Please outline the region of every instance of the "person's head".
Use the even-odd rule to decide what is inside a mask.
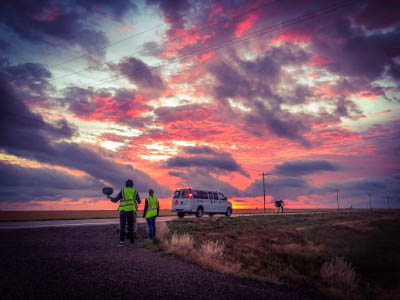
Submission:
[[[149,191],[149,195],[152,196],[154,195],[154,192],[151,188]]]
[[[126,187],[128,188],[132,188],[134,185],[133,181],[130,179],[128,179],[125,184]]]

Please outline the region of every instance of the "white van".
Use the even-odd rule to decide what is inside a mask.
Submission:
[[[232,204],[228,201],[226,196],[221,193],[216,191],[212,191],[196,190],[189,188],[185,189],[177,189],[174,193],[172,200],[172,211],[177,213],[178,217],[183,218],[187,214],[191,214],[195,213],[197,217],[202,217],[204,213],[208,213],[211,216],[215,214],[224,214],[229,217],[232,213]]]

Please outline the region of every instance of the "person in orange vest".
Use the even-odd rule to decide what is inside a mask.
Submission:
[[[132,180],[128,179],[125,184],[126,187],[122,189],[119,193],[115,198],[108,196],[111,201],[115,203],[120,201],[119,208],[118,208],[120,216],[120,241],[118,246],[123,246],[125,241],[126,233],[126,223],[128,223],[128,230],[130,241],[130,245],[133,246],[135,237],[134,232],[134,228],[136,220],[136,205],[135,201],[140,205],[141,201],[138,191],[133,188],[134,184]]]
[[[152,241],[156,234],[156,218],[159,214],[159,205],[158,198],[154,196],[154,192],[151,188],[149,191],[149,197],[146,198],[144,210],[143,214],[143,218],[146,218],[147,226],[148,224],[149,234],[149,239]]]

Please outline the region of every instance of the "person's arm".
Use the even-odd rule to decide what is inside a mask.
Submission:
[[[121,190],[115,198],[114,198],[110,196],[109,199],[114,203],[115,203],[122,199],[122,192]]]
[[[145,205],[143,213],[143,217],[144,219],[148,208],[148,201],[145,201]]]
[[[136,202],[139,204],[141,204],[141,200],[139,194],[138,190],[137,192],[136,190]]]

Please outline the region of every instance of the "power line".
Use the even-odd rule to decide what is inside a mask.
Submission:
[[[249,40],[258,36],[265,34],[293,25],[307,21],[314,18],[334,11],[339,9],[350,5],[360,0],[353,0],[349,1],[346,1],[332,5],[315,11],[311,11],[307,13],[300,17],[290,19],[285,21],[278,24],[272,25],[257,31],[247,34],[242,38],[235,38],[224,42],[218,45],[211,48],[205,49],[193,54],[187,56],[183,56],[177,57],[172,59],[167,63],[150,67],[150,68],[146,66],[138,69],[133,72],[128,72],[120,73],[119,75],[92,82],[90,85],[94,87],[108,83],[125,78],[129,76],[137,73],[141,73],[140,71],[152,70],[164,67],[169,65],[173,63],[180,62],[199,55],[213,51],[245,41]]]
[[[56,64],[49,67],[49,69],[56,68],[67,63],[71,62],[84,57],[90,54],[95,53],[115,45],[126,41],[133,38],[137,37],[155,29],[159,28],[167,24],[169,24],[169,22],[164,22],[157,25],[135,34],[128,36],[124,38],[108,44],[107,45],[93,50],[72,58],[66,60]],[[195,12],[190,12],[187,14],[185,14],[177,18],[171,20],[172,23],[179,20],[184,17],[188,16],[194,13]],[[210,3],[212,4],[205,6],[200,9],[202,10],[208,8],[214,5],[214,3]]]
[[[245,15],[253,11],[263,8],[272,4],[276,4],[276,2],[270,2],[248,10],[234,16],[229,19],[225,19],[212,24],[204,26],[194,31],[188,32],[164,43],[158,44],[154,46],[147,49],[135,52],[121,57],[117,59],[111,60],[96,66],[97,67],[105,65],[111,62],[118,61],[124,58],[133,56],[139,54],[143,54],[149,52],[154,49],[159,48],[187,36],[190,36],[211,27],[213,27],[235,19]],[[85,71],[96,68],[92,66],[81,70],[49,80],[49,82],[54,81],[65,78],[70,76],[79,74]]]
[[[337,194],[337,200],[336,198],[337,202],[338,212],[340,209],[339,204],[339,200],[338,196],[340,189],[339,191],[338,186],[336,186],[336,190],[335,190]]]

